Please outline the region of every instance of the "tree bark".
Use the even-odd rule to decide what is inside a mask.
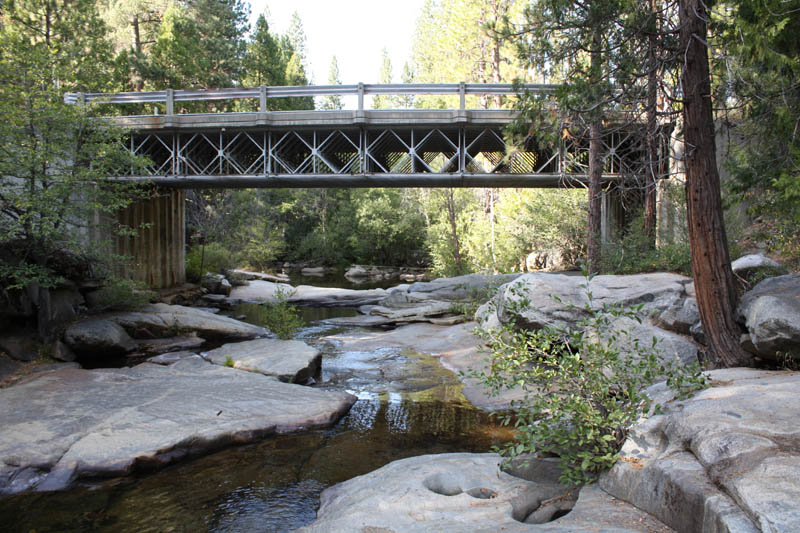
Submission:
[[[460,251],[460,242],[458,232],[456,207],[453,189],[445,189],[445,200],[449,223],[451,231],[451,241],[453,248],[453,256],[458,274],[464,273],[463,262]]]
[[[657,105],[658,73],[656,52],[657,44],[657,19],[658,13],[656,0],[650,0],[650,11],[653,18],[653,26],[648,37],[648,51],[647,102],[646,106],[647,124],[647,148],[648,166],[645,177],[644,204],[644,231],[648,239],[648,246],[654,249],[655,245],[657,212],[656,208],[657,198],[656,184],[658,176],[659,166],[658,162],[659,158],[658,149],[659,145],[657,117]]]
[[[601,153],[602,133],[602,123],[596,119],[590,126],[589,155],[589,188],[588,192],[589,198],[587,228],[588,226],[587,245],[587,267],[589,272],[596,272],[599,267],[599,263],[601,247],[602,201],[602,189],[601,185],[602,169]]]
[[[589,200],[587,225],[588,229],[587,242],[587,268],[589,272],[596,272],[599,267],[599,263],[601,248],[601,209],[602,191],[601,187],[602,167],[601,155],[602,147],[602,116],[595,116],[592,120],[589,130]],[[593,34],[592,49],[590,53],[591,68],[591,76],[595,83],[600,83],[602,76],[601,36],[598,29]]]
[[[685,155],[687,208],[692,269],[699,312],[712,360],[727,367],[740,366],[752,366],[752,356],[743,350],[740,344],[740,330],[734,318],[736,296],[724,223],[718,170],[716,164],[715,135],[712,108],[708,53],[705,43],[707,13],[701,0],[680,0],[680,37],[685,59],[682,76]]]

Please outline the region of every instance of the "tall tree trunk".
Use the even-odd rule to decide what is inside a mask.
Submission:
[[[602,167],[601,155],[602,147],[602,120],[597,109],[591,113],[597,114],[590,124],[589,137],[589,204],[587,224],[588,228],[587,245],[587,267],[590,272],[595,272],[599,266],[601,229],[601,207],[602,191],[601,187]],[[596,83],[600,83],[602,70],[601,44],[601,35],[597,29],[593,37],[592,49],[590,53],[591,69],[591,74]]]
[[[736,296],[723,217],[719,176],[716,164],[715,138],[707,47],[705,43],[707,14],[702,0],[681,0],[679,13],[681,46],[685,59],[682,76],[685,155],[687,209],[692,269],[699,312],[712,359],[726,366],[752,366],[752,357],[739,344],[740,330],[734,319]]]
[[[650,0],[650,11],[653,18],[648,39],[648,52],[647,101],[646,105],[647,125],[647,149],[648,165],[645,177],[644,206],[644,232],[648,239],[648,246],[654,248],[655,242],[657,211],[656,207],[657,199],[657,191],[656,186],[659,169],[657,108],[658,73],[656,52],[658,24],[657,25],[658,9],[657,0]]]
[[[599,266],[601,246],[602,200],[602,188],[601,184],[602,170],[601,152],[602,136],[602,122],[596,119],[590,126],[589,135],[589,188],[588,192],[589,198],[587,226],[588,230],[587,241],[587,269],[591,272],[596,272]]]
[[[453,256],[458,274],[464,273],[462,257],[460,251],[460,243],[458,233],[456,207],[453,189],[446,189],[445,194],[446,206],[448,215],[448,219],[451,231],[451,241],[453,248]]]

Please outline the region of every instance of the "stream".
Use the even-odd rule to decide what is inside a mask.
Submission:
[[[366,352],[345,352],[320,338],[337,333],[360,331],[319,323],[325,318],[356,315],[357,310],[341,308],[300,308],[308,325],[294,336],[323,351],[322,376],[316,386],[348,391],[359,398],[348,414],[331,428],[269,438],[258,443],[230,448],[154,472],[89,484],[66,492],[23,495],[0,501],[0,523],[3,531],[16,532],[96,531],[105,532],[226,532],[289,531],[314,521],[321,491],[327,487],[378,468],[394,460],[424,454],[456,452],[483,452],[510,439],[511,434],[464,399],[458,379],[430,356],[393,348],[379,348]],[[230,313],[252,323],[259,324],[259,305],[242,305]]]

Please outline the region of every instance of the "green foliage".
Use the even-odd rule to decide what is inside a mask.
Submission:
[[[644,230],[644,217],[640,215],[632,220],[622,236],[604,245],[602,252],[599,268],[600,272],[615,274],[630,274],[648,272],[665,271],[691,275],[691,256],[688,240],[681,239],[666,243],[654,248],[651,239]]]
[[[225,360],[224,361],[224,366],[231,368],[232,368],[235,366],[235,362],[233,360],[230,356],[226,356]]]
[[[92,311],[98,312],[103,311],[129,311],[138,309],[156,300],[157,296],[155,292],[147,289],[144,283],[128,279],[123,279],[115,277],[107,279],[104,286],[94,294]]]
[[[620,316],[638,319],[637,311],[611,307],[593,311],[591,296],[588,292],[589,299],[584,312],[589,317],[575,328],[563,329],[517,330],[510,324],[498,331],[482,331],[491,354],[488,372],[474,373],[494,395],[505,389],[522,389],[525,393],[524,399],[514,403],[514,413],[500,416],[505,425],[513,424],[517,431],[516,440],[503,450],[510,457],[529,453],[558,455],[562,469],[562,482],[567,484],[591,482],[603,471],[613,465],[630,426],[639,418],[658,410],[645,391],[647,386],[662,378],[682,398],[706,386],[706,381],[698,366],[685,367],[663,358],[655,339],[651,345],[642,345],[627,331],[610,330],[611,319]],[[530,303],[522,301],[520,309]]]
[[[219,273],[224,273],[227,269],[232,269],[237,267],[236,255],[223,245],[215,242],[210,244],[197,246],[191,249],[186,255],[186,270],[187,278],[197,283],[206,272]]]
[[[480,287],[473,287],[470,291],[468,297],[464,300],[453,302],[449,309],[450,313],[463,316],[469,320],[472,320],[479,307],[489,301],[497,294],[500,284],[488,284]]]
[[[321,109],[326,110],[340,110],[344,108],[344,104],[341,96],[337,95],[329,95],[324,97]],[[338,63],[335,55],[333,56],[330,63],[328,82],[329,85],[341,85],[342,83],[340,77]]]
[[[719,66],[719,101],[725,98],[742,108],[742,120],[737,120],[732,158],[727,162],[736,180],[730,186],[731,192],[749,205],[751,214],[764,217],[771,227],[770,244],[790,258],[800,258],[800,165],[800,138],[796,119],[800,114],[800,48],[797,37],[800,27],[800,18],[796,17],[800,6],[799,0],[743,0],[732,5],[728,18],[716,18],[714,30],[723,38],[723,47],[727,52],[724,63]]]
[[[26,0],[7,2],[3,5],[0,32],[0,120],[0,249],[4,250],[0,268],[3,277],[15,288],[35,282],[51,286],[78,261],[92,254],[104,260],[103,243],[94,237],[104,218],[148,193],[137,186],[110,183],[103,179],[121,167],[138,169],[142,162],[130,156],[119,142],[122,133],[92,120],[94,109],[81,106],[68,106],[63,103],[63,92],[102,90],[109,88],[111,73],[104,23],[98,17],[95,3],[83,0],[76,2]]]
[[[260,306],[263,310],[262,323],[279,338],[287,340],[292,338],[292,335],[305,324],[296,307],[288,303],[288,294],[280,290],[277,290],[274,301],[265,303]]]

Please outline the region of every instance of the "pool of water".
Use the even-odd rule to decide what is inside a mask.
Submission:
[[[378,468],[397,459],[424,454],[464,451],[483,452],[510,439],[510,433],[464,399],[458,379],[427,355],[390,348],[381,348],[366,352],[347,352],[318,339],[343,329],[312,322],[296,335],[323,350],[323,371],[318,386],[350,391],[359,398],[349,413],[332,428],[270,438],[255,444],[231,448],[142,476],[111,480],[61,493],[26,495],[0,501],[0,522],[2,531],[39,532],[73,531],[130,532],[209,531],[224,532],[288,531],[314,521],[320,494],[326,487]],[[318,320],[331,312],[337,317],[354,309],[305,310],[308,319]],[[257,322],[258,309],[239,307],[233,313],[245,315],[249,321]]]

